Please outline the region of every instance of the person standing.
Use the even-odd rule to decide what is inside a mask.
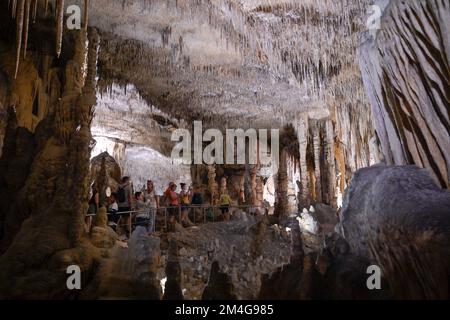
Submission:
[[[179,209],[179,198],[177,193],[176,192],[177,186],[174,182],[170,182],[168,187],[164,194],[165,204],[166,202],[169,209],[168,208],[169,224],[171,229],[174,227],[176,219]]]
[[[131,232],[130,227],[130,222],[131,217],[130,212],[132,209],[134,201],[133,200],[133,192],[132,183],[130,177],[122,177],[122,183],[119,185],[117,193],[119,213],[125,213],[120,215],[120,219],[118,224],[121,226],[125,226],[126,233],[129,236]]]
[[[230,220],[230,216],[229,209],[231,204],[231,200],[229,195],[227,191],[225,191],[221,194],[220,199],[220,207],[224,221],[228,221]]]
[[[187,186],[184,182],[179,185],[181,186],[181,190],[179,198],[180,198],[181,208],[181,223],[183,227],[189,227],[193,225],[189,219],[188,215],[190,202],[191,194],[191,189],[187,190]]]
[[[194,214],[195,220],[194,222],[197,223],[204,220],[203,210],[202,205],[204,204],[203,200],[203,196],[201,190],[198,185],[194,185],[192,198],[191,201],[191,205],[193,205]]]
[[[153,181],[149,180],[148,179],[146,186],[146,188],[143,193],[144,198],[144,202],[145,202],[147,207],[149,208],[148,217],[150,221],[149,232],[153,232],[154,228],[154,226],[157,210],[159,207],[159,199],[155,192],[154,185]]]

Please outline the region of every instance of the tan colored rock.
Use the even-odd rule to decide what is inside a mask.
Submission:
[[[106,228],[107,226],[108,220],[107,211],[105,207],[101,207],[96,214],[93,219],[93,226],[96,227]]]
[[[99,248],[112,248],[115,244],[118,238],[118,236],[111,228],[107,227],[93,227],[90,234],[90,239],[93,245]]]

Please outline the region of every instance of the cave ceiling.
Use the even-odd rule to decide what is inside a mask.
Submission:
[[[328,112],[327,100],[335,98],[338,86],[345,82],[347,91],[360,85],[360,79],[352,74],[357,66],[355,51],[359,33],[364,25],[363,18],[368,7],[368,0],[280,0],[276,1],[258,0],[92,0],[89,9],[89,24],[98,28],[102,35],[99,65],[101,87],[106,90],[113,82],[121,84],[133,84],[147,101],[177,119],[202,120],[212,126],[271,127],[281,126],[301,114],[306,113],[313,117],[326,117]]]

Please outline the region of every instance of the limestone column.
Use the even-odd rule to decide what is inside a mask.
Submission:
[[[257,178],[258,166],[256,165],[254,166],[252,166],[250,170],[250,176],[251,194],[252,194],[251,201],[251,205],[257,205]]]
[[[307,164],[307,156],[308,134],[308,118],[302,118],[297,121],[297,131],[299,144],[299,148],[300,170],[299,193],[300,194],[299,201],[299,208],[309,207],[309,198],[310,200],[309,191],[309,184]]]
[[[287,210],[288,198],[287,200],[288,192],[288,185],[287,162],[287,152],[283,149],[280,156],[280,161],[278,171],[276,178],[275,189],[275,209],[274,214],[281,220],[287,216]]]
[[[320,204],[323,200],[322,195],[321,172],[321,160],[320,162],[321,154],[321,148],[320,129],[318,126],[318,122],[316,122],[316,124],[313,128],[313,143],[314,159],[314,163],[315,171],[314,169],[315,183],[315,198],[314,200]]]
[[[331,119],[326,121],[325,128],[326,133],[324,138],[326,139],[325,144],[326,162],[328,181],[327,191],[328,195],[328,204],[335,208],[337,205],[336,200],[336,168],[335,163],[334,140],[334,128]]]
[[[217,204],[218,198],[218,194],[219,188],[217,183],[215,179],[216,178],[216,174],[215,167],[211,165],[210,164],[207,168],[208,172],[208,189],[210,193],[211,197],[211,204],[213,205]]]

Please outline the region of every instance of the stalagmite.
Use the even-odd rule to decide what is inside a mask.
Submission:
[[[309,178],[307,164],[307,156],[308,134],[308,128],[307,119],[301,118],[297,122],[297,129],[299,145],[300,173],[301,178],[299,191],[300,197],[299,209],[308,208],[310,204],[309,197],[310,197],[309,190]]]
[[[216,205],[217,204],[219,199],[218,198],[219,187],[215,179],[216,179],[216,171],[214,166],[210,165],[207,168],[208,185],[208,189],[210,194],[211,199],[211,203],[212,205]]]
[[[321,179],[322,181],[321,162],[321,146],[320,133],[319,128],[315,127],[312,130],[313,139],[312,137],[313,144],[314,160],[314,161],[315,187],[315,201],[321,203],[323,199],[322,198],[322,186]]]
[[[275,190],[276,195],[275,204],[275,209],[274,214],[281,220],[285,219],[287,215],[288,201],[287,197],[288,189],[287,163],[288,154],[283,148],[281,151],[279,167],[277,172]]]

